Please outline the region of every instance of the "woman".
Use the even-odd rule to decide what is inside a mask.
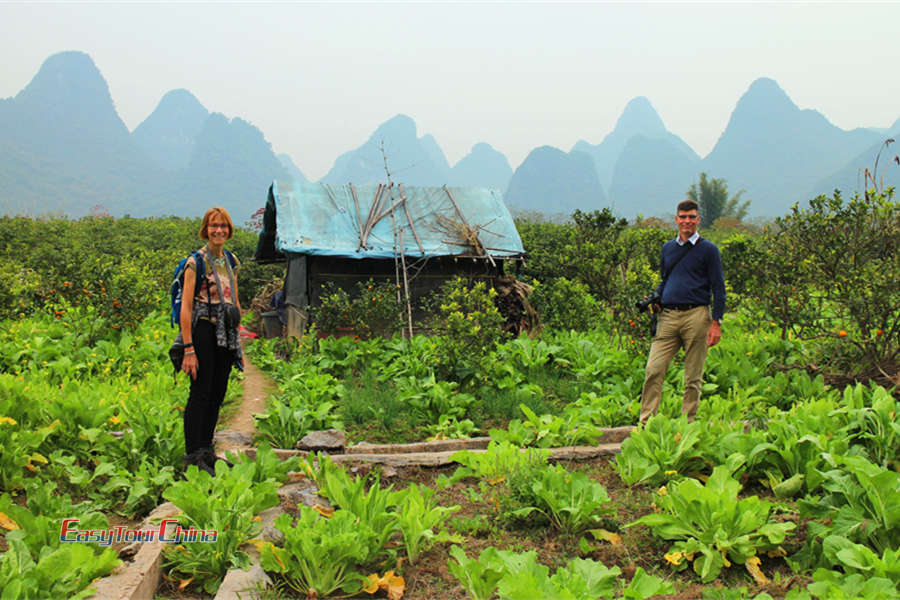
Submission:
[[[240,311],[236,275],[240,265],[234,255],[225,251],[224,245],[233,235],[233,223],[227,211],[219,206],[205,212],[199,236],[208,243],[188,259],[186,265],[180,323],[185,351],[181,369],[191,377],[190,393],[184,413],[185,458],[183,466],[194,465],[214,475],[215,456],[213,438],[219,411],[225,396],[232,364],[242,369],[242,355],[239,335]],[[198,282],[197,255],[204,261],[202,276]]]

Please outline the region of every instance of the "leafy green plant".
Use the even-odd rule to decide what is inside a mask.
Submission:
[[[578,405],[571,410],[567,407],[563,416],[544,414],[539,416],[525,404],[521,404],[520,409],[526,418],[523,422],[517,419],[511,420],[506,430],[491,429],[491,438],[500,441],[507,441],[518,445],[548,448],[577,445],[583,443],[594,443],[602,431],[592,423],[590,411],[580,411]]]
[[[302,401],[289,404],[285,404],[278,400],[270,398],[267,412],[254,415],[257,430],[260,438],[278,448],[293,448],[297,441],[310,431],[333,428],[342,429],[344,425],[335,411],[336,406],[334,402],[326,401],[311,406]]]
[[[896,600],[900,596],[894,582],[889,579],[881,577],[867,577],[858,573],[848,575],[840,572],[818,569],[813,574],[813,582],[807,586],[805,598],[813,597],[825,600]],[[805,597],[798,594],[796,600],[801,600]],[[785,600],[795,600],[789,597]]]
[[[664,415],[656,415],[650,419],[644,427],[634,431],[630,437],[621,443],[621,451],[616,458],[616,465],[619,473],[623,480],[630,485],[641,483],[656,485],[673,477],[699,473],[706,469],[704,457],[705,424],[698,421],[689,422],[685,416],[673,420]]]
[[[516,470],[545,464],[550,454],[549,450],[533,449],[525,450],[507,442],[496,442],[492,440],[485,452],[475,452],[464,450],[454,453],[450,458],[461,465],[452,476],[451,481],[457,481],[467,477],[475,477],[491,481],[501,481],[510,473]]]
[[[396,518],[397,527],[401,533],[409,562],[414,565],[420,553],[436,543],[453,541],[458,543],[462,541],[458,536],[450,535],[444,527],[449,515],[459,510],[459,506],[442,507],[436,505],[434,498],[434,490],[425,487],[421,487],[414,483],[402,492],[397,508]]]
[[[343,469],[332,464],[320,471],[318,478],[321,493],[336,506],[352,514],[374,533],[368,555],[375,556],[382,551],[387,541],[397,531],[399,515],[396,510],[404,493],[392,491],[392,487],[381,488],[378,477],[372,476],[361,477],[357,476],[352,477]]]
[[[218,587],[224,574],[231,568],[248,568],[249,556],[238,548],[261,530],[261,524],[253,518],[257,513],[278,503],[276,484],[271,480],[255,484],[253,480],[254,465],[244,463],[230,468],[222,462],[217,462],[216,478],[192,465],[187,468],[184,481],[175,482],[162,495],[180,509],[179,525],[184,529],[190,526],[204,530],[216,530],[218,534],[215,542],[205,543],[179,544],[165,550],[164,564],[171,576],[202,587],[206,593],[213,593]]]
[[[286,482],[290,472],[299,470],[301,461],[297,455],[284,459],[279,458],[269,444],[262,442],[256,447],[255,459],[250,459],[246,454],[229,452],[226,457],[234,464],[247,464],[252,466],[250,478],[254,483],[261,483],[270,480],[280,484]]]
[[[841,536],[832,535],[825,538],[823,544],[824,556],[835,565],[840,565],[846,574],[858,573],[865,577],[877,577],[889,579],[900,588],[900,548],[890,549],[885,549],[880,556],[864,545],[854,543]]]
[[[625,526],[648,525],[655,536],[668,540],[677,540],[665,558],[677,569],[682,570],[692,560],[694,570],[705,583],[714,579],[724,567],[730,566],[732,562],[751,567],[759,552],[777,551],[789,532],[796,527],[794,523],[773,521],[770,517],[772,504],[753,496],[737,500],[742,485],[732,478],[727,467],[719,466],[714,469],[706,484],[702,485],[695,479],[686,479],[672,484],[665,490],[661,490],[656,502],[663,512],[648,514]]]
[[[376,534],[349,511],[338,510],[329,518],[324,518],[317,511],[301,505],[297,522],[293,524],[291,515],[283,514],[275,520],[275,527],[284,534],[284,547],[280,548],[265,542],[261,547],[261,565],[267,572],[280,574],[289,587],[307,597],[311,596],[311,590],[322,597],[328,597],[339,589],[350,595],[361,591],[365,577],[355,570],[357,566],[370,560],[369,549]]]
[[[821,485],[824,495],[820,497],[808,497],[799,503],[801,514],[811,518],[807,546],[797,559],[800,564],[816,565],[821,552],[818,541],[832,535],[840,536],[857,543],[864,543],[880,553],[898,546],[900,539],[900,474],[877,466],[860,456],[835,456],[826,455],[825,459],[832,468],[822,474],[824,479]]]
[[[89,545],[71,544],[44,547],[37,555],[32,555],[23,540],[27,533],[23,530],[15,530],[5,535],[9,548],[0,560],[0,587],[3,591],[4,600],[27,600],[32,598],[53,597],[78,599],[93,596],[94,590],[88,586],[95,580],[110,573],[120,562],[113,549],[107,548],[97,555]]]
[[[457,418],[446,415],[442,415],[438,420],[438,422],[430,425],[426,425],[425,429],[429,434],[429,440],[450,439],[468,439],[479,432],[472,420],[468,419],[458,420]]]
[[[559,465],[538,470],[535,474],[536,478],[531,485],[531,490],[533,505],[513,511],[513,515],[520,518],[526,517],[536,511],[546,516],[554,527],[566,533],[576,533],[582,531],[597,522],[599,518],[613,512],[610,506],[610,499],[604,487],[581,472],[571,472]]]
[[[638,568],[630,583],[623,587],[618,579],[621,570],[617,567],[609,568],[599,562],[587,559],[573,559],[550,575],[549,568],[537,562],[536,552],[517,553],[489,547],[482,551],[477,560],[468,558],[460,546],[453,546],[450,550],[449,569],[473,600],[489,600],[497,590],[500,600],[531,600],[535,598],[552,598],[562,600],[596,600],[600,598],[613,598],[619,590],[624,598],[643,599],[674,592],[674,586],[644,572],[642,568]]]
[[[870,392],[861,383],[852,388],[845,388],[843,405],[847,421],[844,430],[852,443],[862,445],[873,462],[885,468],[900,467],[900,423],[895,419],[900,411],[900,404],[886,389],[875,385]]]
[[[468,409],[475,401],[475,397],[470,394],[457,392],[458,383],[450,381],[436,381],[434,374],[423,378],[408,377],[397,381],[398,394],[399,398],[403,399],[423,421],[433,423],[437,422],[443,417],[447,417],[459,419],[465,417]]]

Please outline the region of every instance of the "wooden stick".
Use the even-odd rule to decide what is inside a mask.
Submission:
[[[409,289],[406,266],[404,248],[402,240],[402,230],[400,233],[400,254],[402,267],[403,277],[404,291],[406,299],[409,338],[412,338],[413,334],[413,329],[411,307]]]
[[[373,217],[380,206],[386,188],[387,187],[379,183],[375,195],[372,206],[370,208],[365,227],[362,233],[361,238],[360,247],[367,248],[366,244],[368,236],[374,224],[372,221]]]
[[[419,237],[413,223],[406,199],[405,189],[404,191],[402,184],[400,184],[399,187],[401,198],[403,201],[403,205],[410,229],[412,232],[421,253],[424,257],[424,249],[422,245]]]
[[[356,190],[352,183],[350,183],[349,186],[354,202],[356,211],[357,222],[357,226],[361,228],[362,225],[361,220],[360,210],[358,198]]]

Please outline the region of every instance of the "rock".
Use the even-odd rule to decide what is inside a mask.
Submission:
[[[261,538],[265,541],[270,542],[278,546],[282,546],[284,542],[284,534],[279,530],[275,528],[274,523],[275,519],[285,511],[280,506],[275,506],[261,512],[259,515],[262,526]]]
[[[318,494],[318,490],[314,482],[307,480],[302,480],[297,482],[284,485],[278,490],[278,494],[283,510],[295,515],[298,511],[298,505],[304,505],[309,507],[320,506],[326,508],[332,508],[328,500]]]
[[[246,545],[242,548],[249,554],[251,564],[248,570],[232,569],[227,572],[218,590],[214,600],[228,600],[251,599],[255,600],[261,597],[260,590],[271,585],[272,581],[261,567],[259,554],[254,546]]]
[[[347,443],[346,433],[340,430],[332,429],[327,430],[311,432],[305,436],[296,444],[296,448],[303,450],[316,451],[337,451],[342,452]]]
[[[243,432],[228,430],[224,430],[215,432],[214,441],[228,447],[248,446],[252,446],[252,437],[250,434]]]

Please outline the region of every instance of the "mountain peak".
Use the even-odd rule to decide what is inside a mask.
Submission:
[[[168,92],[163,96],[155,109],[132,133],[134,139],[157,164],[169,170],[177,170],[188,166],[198,136],[209,114],[206,108],[187,89],[176,89]]]
[[[398,114],[379,126],[373,135],[373,137],[381,135],[400,136],[416,138],[417,128],[415,121],[410,117],[404,114]]]
[[[179,107],[199,107],[206,109],[189,90],[182,88],[170,90],[162,97],[159,103],[158,107],[176,106]]]
[[[89,55],[79,51],[68,51],[55,54],[46,59],[32,80],[15,98],[17,102],[34,105],[56,112],[64,106],[77,107],[86,112],[99,111],[115,111],[107,84],[105,80]]]
[[[647,97],[640,96],[632,99],[626,106],[616,125],[615,130],[631,133],[661,133],[666,131],[665,127],[663,122]]]
[[[737,111],[744,107],[748,107],[752,109],[763,108],[770,110],[775,108],[785,111],[793,111],[798,110],[797,106],[783,89],[778,84],[774,79],[763,77],[754,81],[738,102]]]

